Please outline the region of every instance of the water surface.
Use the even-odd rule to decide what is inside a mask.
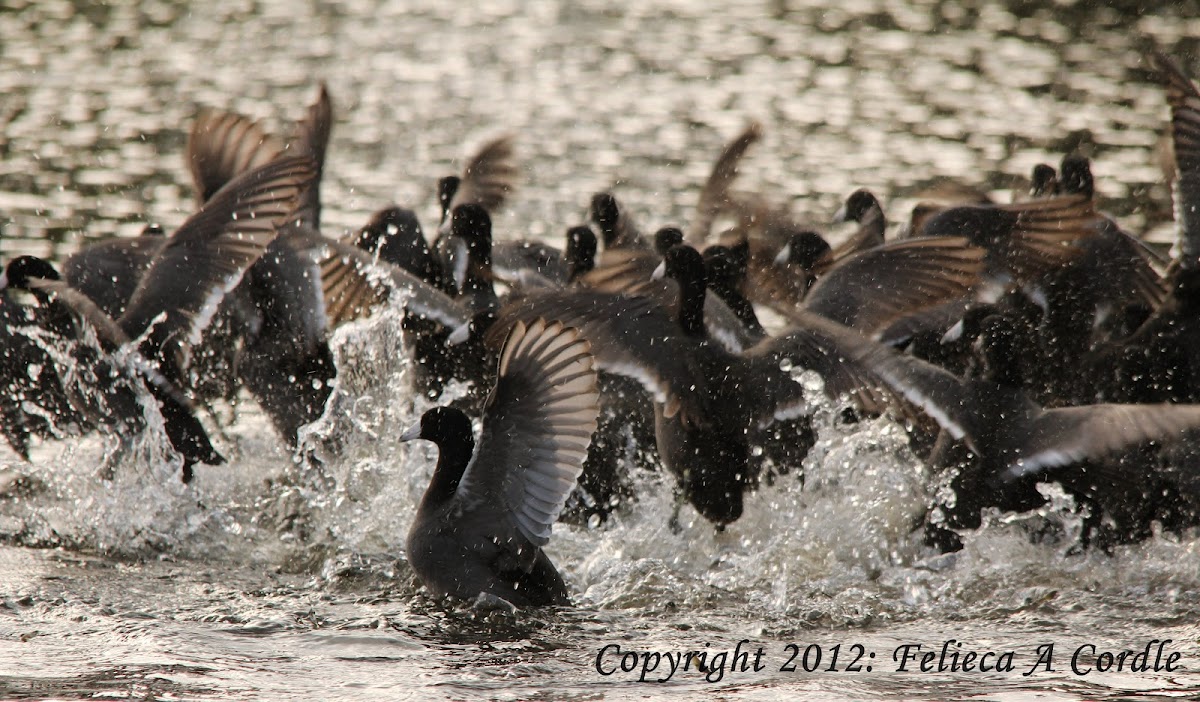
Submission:
[[[39,445],[29,465],[0,449],[0,697],[19,699],[627,699],[672,693],[758,699],[1171,699],[1200,694],[1200,534],[1167,534],[1108,554],[1077,549],[1078,514],[1051,485],[1047,509],[1033,515],[993,515],[954,557],[933,555],[909,532],[930,497],[929,477],[888,419],[846,427],[829,406],[817,413],[820,442],[806,463],[806,483],[783,479],[747,499],[746,517],[720,535],[688,511],[680,534],[667,527],[670,487],[655,473],[636,477],[643,495],[602,526],[560,525],[549,550],[576,592],[576,609],[507,614],[430,601],[421,594],[403,558],[403,537],[433,465],[433,450],[393,439],[429,402],[412,399],[396,314],[388,313],[338,332],[339,387],[326,417],[308,430],[307,445],[326,459],[327,474],[316,475],[285,452],[250,399],[217,410],[227,427],[218,442],[230,465],[199,470],[195,484],[182,486],[154,436],[127,448],[98,437]],[[262,2],[6,3],[0,11],[0,260],[26,251],[60,259],[91,240],[137,233],[147,220],[177,226],[193,208],[182,148],[197,105],[236,109],[283,131],[327,81],[338,114],[323,185],[327,234],[353,229],[378,208],[396,201],[435,221],[434,183],[485,138],[515,131],[525,171],[520,190],[496,223],[497,235],[554,240],[583,217],[591,192],[611,187],[647,228],[686,221],[714,155],[752,118],[763,122],[766,136],[747,159],[739,182],[821,226],[854,187],[871,187],[896,221],[927,188],[947,179],[977,187],[1004,201],[1034,165],[1076,149],[1092,157],[1102,204],[1132,230],[1170,240],[1170,203],[1158,146],[1167,110],[1140,54],[1151,39],[1191,60],[1200,28],[1191,8],[944,2],[754,3],[655,2],[620,11],[604,3]],[[741,640],[764,651],[762,671],[678,672],[665,684],[638,684],[639,671],[601,675],[595,657],[608,644],[638,652],[733,651]],[[900,673],[893,652],[906,644],[937,650],[952,639],[979,653],[1012,651],[1014,671]],[[1141,650],[1155,638],[1182,655],[1180,670],[1073,673],[1074,651]],[[783,672],[791,644],[820,646],[824,659],[815,672]],[[1053,670],[1029,671],[1044,644],[1054,644]],[[855,644],[865,653],[861,671],[845,671]],[[97,467],[116,465],[114,480],[100,480]],[[838,672],[826,671],[839,644]]]

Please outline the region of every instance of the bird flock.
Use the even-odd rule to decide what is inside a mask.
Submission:
[[[985,510],[1027,511],[1046,502],[1038,484],[1056,482],[1081,506],[1084,545],[1105,548],[1199,525],[1200,330],[1200,92],[1176,60],[1156,52],[1150,57],[1165,87],[1178,241],[1169,254],[1157,251],[1097,208],[1089,161],[1074,153],[1032,171],[1028,194],[1003,204],[968,190],[916,205],[907,221],[889,227],[881,203],[865,189],[850,194],[834,220],[857,223],[854,233],[837,245],[764,195],[737,189],[739,162],[763,134],[753,122],[719,154],[689,223],[644,231],[610,191],[591,196],[588,222],[564,223],[564,247],[493,237],[492,217],[512,195],[520,172],[512,134],[492,139],[436,187],[442,215],[429,239],[414,212],[394,205],[378,211],[360,230],[336,238],[322,232],[319,186],[335,114],[326,88],[288,134],[273,134],[244,114],[203,109],[193,123],[185,154],[195,186],[196,211],[172,234],[150,224],[141,235],[86,246],[56,266],[30,255],[7,260],[0,283],[0,427],[13,450],[27,460],[32,443],[99,431],[126,437],[160,424],[189,482],[198,466],[226,461],[198,410],[246,391],[259,403],[286,445],[297,449],[299,429],[321,417],[338,374],[328,340],[337,326],[374,313],[387,302],[401,306],[417,392],[435,397],[453,380],[472,389],[451,406],[430,409],[401,439],[434,441],[440,457],[409,534],[407,559],[431,593],[469,598],[482,593],[519,605],[566,604],[569,590],[542,549],[560,515],[601,520],[636,497],[635,468],[669,472],[678,498],[720,529],[743,516],[743,497],[769,475],[803,477],[803,460],[817,439],[811,416],[822,392],[850,423],[887,414],[904,423],[913,452],[945,486],[915,526],[934,549],[954,551]],[[482,434],[475,440],[471,416],[482,417]]]

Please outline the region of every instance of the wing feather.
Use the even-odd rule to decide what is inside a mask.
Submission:
[[[281,155],[286,147],[281,140],[270,134],[257,122],[237,113],[205,109],[198,114],[188,138],[185,155],[196,190],[197,204],[203,205],[231,180],[244,172],[266,165]]]
[[[457,490],[467,508],[497,508],[488,504],[488,495],[503,494],[505,503],[497,507],[507,514],[516,533],[526,542],[541,547],[548,542],[552,528],[578,478],[600,413],[595,365],[588,342],[576,328],[539,318],[530,322],[516,321],[500,355],[498,379],[485,407],[481,440]]]
[[[315,173],[311,159],[299,157],[278,160],[237,177],[218,192],[171,236],[142,278],[118,323],[130,338],[139,338],[161,315],[166,317],[155,326],[153,335],[160,348],[167,338],[185,346],[196,344],[210,322],[221,299],[240,282],[243,274],[264,252],[276,235],[278,226],[290,216]]]

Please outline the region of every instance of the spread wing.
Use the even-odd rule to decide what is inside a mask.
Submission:
[[[130,338],[138,338],[155,322],[153,335],[161,346],[169,338],[180,344],[195,345],[207,327],[224,295],[238,284],[247,268],[262,255],[276,235],[277,228],[293,211],[302,193],[315,175],[311,159],[299,157],[282,159],[236,177],[209,200],[172,235],[142,278],[118,323]]]
[[[474,154],[469,158],[462,175],[461,181],[449,208],[451,211],[458,206],[472,203],[481,205],[490,212],[494,212],[500,208],[514,188],[519,171],[515,161],[514,146],[514,135],[506,134],[487,142]]]
[[[332,103],[326,87],[322,82],[317,99],[308,109],[305,116],[295,125],[288,153],[292,155],[307,156],[316,163],[316,172],[313,187],[306,190],[302,201],[296,210],[299,218],[314,229],[319,230],[320,214],[320,190],[317,186],[320,182],[334,118]]]
[[[62,281],[38,279],[30,281],[30,287],[46,291],[57,296],[58,301],[67,306],[75,316],[93,329],[100,344],[108,352],[124,351],[128,354],[127,359],[131,368],[140,374],[163,403],[172,403],[176,406],[169,409],[191,411],[192,407],[186,395],[134,349],[127,347],[131,340],[117,323],[86,295]],[[190,416],[186,421],[195,422]]]
[[[1173,438],[1184,432],[1200,429],[1200,406],[1160,404],[1133,405],[1127,404],[1101,404],[1046,410],[1036,417],[1021,446],[1018,458],[1011,462],[1003,474],[1004,480],[1013,480],[1051,468],[1068,465],[1089,458],[1099,458],[1124,448],[1151,441]]]
[[[984,250],[969,245],[964,237],[903,240],[858,253],[843,260],[818,279],[805,298],[804,308],[872,336],[882,331],[892,322],[921,310],[964,296],[978,281],[983,269]]]
[[[484,410],[482,436],[457,490],[466,508],[496,510],[526,542],[541,547],[548,542],[553,526],[578,480],[599,414],[597,378],[588,343],[577,329],[539,319],[527,324],[519,321],[512,329],[500,355],[498,378]],[[503,504],[488,504],[489,495],[503,495]]]
[[[1096,211],[1091,198],[1085,195],[1065,195],[1004,205],[962,206],[945,209],[930,216],[917,232],[919,236],[962,236],[988,251],[990,261],[1010,272],[1020,281],[1033,280],[1057,268],[1079,252],[1074,243],[1092,236],[1104,220]]]
[[[696,216],[687,233],[686,241],[694,245],[702,244],[709,238],[714,220],[727,208],[730,197],[729,190],[738,173],[738,167],[747,150],[762,137],[762,125],[753,121],[742,133],[726,146],[720,155],[700,193]]]
[[[1174,201],[1176,220],[1180,233],[1183,252],[1190,260],[1200,256],[1200,212],[1196,212],[1200,204],[1200,92],[1175,60],[1155,51],[1154,60],[1166,85],[1168,102],[1171,108],[1171,133],[1174,159],[1177,172],[1174,184]]]
[[[197,203],[202,205],[235,177],[247,171],[263,166],[277,158],[285,149],[284,143],[269,133],[258,123],[242,115],[236,113],[204,109],[198,114],[189,136],[185,154],[196,190]]]
[[[498,319],[488,331],[486,341],[493,349],[518,322],[531,322],[539,317],[558,320],[578,328],[589,342],[598,369],[635,380],[659,402],[663,403],[665,417],[682,413],[685,423],[704,416],[707,390],[705,375],[695,362],[698,343],[686,337],[671,314],[650,299],[576,290],[529,291],[512,300],[501,309]]]
[[[405,304],[410,313],[436,321],[450,329],[456,329],[470,323],[472,315],[468,308],[410,272],[381,260],[357,247],[343,242],[325,241],[319,256],[326,320],[330,329],[352,320],[369,315],[372,309],[386,301],[394,289],[408,293]]]
[[[792,366],[814,370],[824,378],[826,395],[834,397],[864,389],[875,391],[865,399],[893,404],[907,415],[914,406],[933,419],[956,439],[964,439],[972,449],[976,448],[975,438],[983,433],[982,421],[974,410],[973,394],[979,390],[941,368],[895,351],[838,324],[815,315],[810,315],[786,335],[762,343],[747,353],[763,374],[786,359]],[[760,419],[769,419],[772,411],[777,419],[795,415],[797,411],[791,408],[804,400],[797,383],[766,383]]]

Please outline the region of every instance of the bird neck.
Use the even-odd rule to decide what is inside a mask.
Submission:
[[[707,284],[703,276],[694,278],[686,278],[679,280],[681,296],[681,303],[679,311],[679,322],[686,334],[701,335],[705,334],[704,313],[704,308]]]
[[[731,287],[713,288],[717,294],[726,304],[747,329],[755,333],[763,333],[764,329],[758,319],[752,304],[741,292]]]
[[[451,437],[446,437],[436,442],[439,449],[439,458],[431,481],[422,500],[422,506],[432,506],[443,503],[454,496],[472,456],[474,447],[474,438],[469,433]]]

